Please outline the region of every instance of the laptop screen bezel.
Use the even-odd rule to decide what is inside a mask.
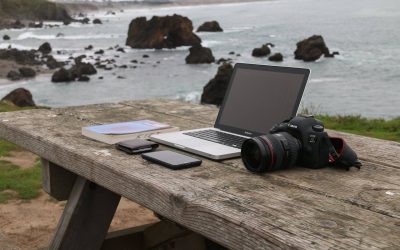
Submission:
[[[220,122],[224,109],[225,105],[233,84],[236,73],[238,69],[247,69],[277,72],[296,74],[302,74],[304,75],[299,92],[292,111],[291,116],[293,118],[296,114],[307,82],[310,74],[310,69],[302,68],[284,67],[278,66],[264,65],[260,65],[240,63],[236,63],[234,67],[232,75],[226,92],[216,120],[214,126],[215,128],[223,130],[229,132],[249,137],[253,137],[255,136],[262,135],[262,133],[255,131],[249,131],[244,129],[222,124]],[[264,113],[259,115],[265,115]]]

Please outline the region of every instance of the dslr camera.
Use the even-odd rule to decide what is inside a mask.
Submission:
[[[329,137],[322,122],[311,116],[299,115],[291,119],[285,121],[276,125],[270,130],[270,134],[260,136],[248,139],[243,143],[241,150],[242,159],[247,169],[253,172],[260,173],[292,167],[294,165],[310,168],[321,168],[330,165],[342,166],[348,169],[353,166],[359,168],[361,164],[355,152],[347,145],[343,139]]]

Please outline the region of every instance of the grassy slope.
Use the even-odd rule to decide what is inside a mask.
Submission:
[[[26,199],[30,199],[35,198],[39,195],[41,186],[41,174],[40,161],[34,167],[26,169],[22,169],[18,167],[7,161],[0,160],[0,203],[3,203],[13,198]],[[0,140],[0,156],[7,156],[13,151],[18,151],[22,149],[15,145],[4,140]],[[29,108],[21,108],[1,102],[0,103],[0,112],[5,112],[27,109]],[[10,190],[13,192],[2,192],[5,190]]]
[[[340,131],[372,137],[389,140],[400,142],[400,118],[396,118],[391,120],[377,119],[369,119],[358,116],[334,116],[320,115],[316,117],[324,122],[325,126],[328,128]]]
[[[40,162],[38,161],[36,165],[31,168],[23,169],[10,163],[6,161],[0,161],[0,199],[0,203],[3,203],[13,198],[24,199],[29,199],[36,198],[40,194],[41,184],[41,171]],[[5,190],[11,190],[14,192],[1,192]]]

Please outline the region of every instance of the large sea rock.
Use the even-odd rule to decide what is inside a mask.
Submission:
[[[53,73],[51,80],[53,82],[70,82],[75,80],[76,78],[76,74],[75,76],[71,70],[64,69],[66,68],[61,68]]]
[[[14,70],[10,70],[12,71],[9,71],[7,75],[7,79],[11,80],[12,81],[17,81],[22,79],[22,75],[18,72]]]
[[[36,54],[37,50],[28,50],[8,49],[0,49],[0,59],[14,61],[20,64],[27,65],[38,65],[42,63],[37,57]]]
[[[43,44],[39,46],[38,51],[42,52],[43,54],[47,54],[51,53],[52,49],[51,45],[47,42],[43,43]]]
[[[36,76],[36,72],[32,68],[26,67],[22,67],[20,68],[19,69],[19,73],[20,73],[22,77],[29,78],[35,77]]]
[[[200,45],[196,45],[198,46],[194,46],[189,49],[189,54],[185,59],[187,64],[195,64],[210,63],[215,62],[215,59],[210,48],[203,47]]]
[[[86,75],[93,75],[97,73],[97,71],[94,66],[90,63],[88,63],[82,62],[82,56],[80,57],[75,58],[75,62],[76,64],[69,69],[61,68],[53,73],[52,78],[51,77],[52,82],[69,82],[74,81],[77,79],[87,79]]]
[[[283,55],[280,53],[276,53],[272,55],[267,59],[270,61],[279,62],[283,61]]]
[[[63,67],[65,64],[64,62],[60,62],[56,60],[53,56],[49,55],[48,54],[46,62],[46,66],[50,69],[54,69]]]
[[[36,106],[33,100],[32,95],[29,90],[28,90],[24,88],[18,88],[12,91],[4,97],[1,101],[8,102],[20,107]]]
[[[198,27],[197,32],[222,32],[223,30],[220,26],[218,22],[216,21],[209,21],[204,23]]]
[[[201,39],[193,33],[193,28],[192,21],[186,17],[174,14],[173,16],[154,16],[149,20],[144,17],[139,17],[132,20],[129,26],[128,35],[126,42],[127,45],[133,48],[153,48],[157,49],[168,48],[175,48],[179,46],[193,46],[201,44]]]
[[[219,67],[217,73],[214,78],[210,80],[204,88],[203,91],[201,98],[201,103],[204,104],[208,104],[221,105],[225,95],[231,76],[233,72],[233,66],[229,63],[225,63]]]
[[[322,56],[329,57],[333,57],[333,54],[331,54],[322,36],[318,35],[314,35],[297,43],[297,47],[294,53],[295,57],[295,59],[302,60],[307,62],[314,61],[318,59]]]
[[[270,47],[269,49],[269,44],[266,44],[262,45],[262,46],[258,48],[254,48],[252,52],[252,56],[255,57],[264,57],[270,54],[271,52]]]

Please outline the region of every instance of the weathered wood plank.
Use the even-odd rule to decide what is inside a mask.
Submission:
[[[100,249],[103,241],[104,240],[121,197],[122,196],[116,194],[81,177],[78,177],[75,183],[60,221],[56,230],[56,233],[50,245],[49,249],[78,249],[82,250],[85,249],[89,250]]]
[[[63,201],[67,200],[70,195],[72,189],[74,185],[77,175],[55,164],[44,159],[41,160],[42,170],[42,184],[43,190],[51,196],[59,201]]]
[[[399,183],[394,180],[400,176],[398,168],[365,162],[366,167],[359,171],[348,173],[332,169],[312,170],[300,168],[259,176],[248,173],[238,159],[219,163],[205,160],[202,167],[174,172],[155,165],[146,163],[138,156],[129,157],[109,146],[82,138],[79,127],[93,123],[138,119],[143,116],[147,118],[165,120],[184,129],[199,126],[198,120],[206,121],[202,115],[188,119],[179,118],[183,109],[173,115],[158,110],[153,112],[140,107],[111,105],[96,105],[96,109],[92,112],[90,107],[78,108],[27,113],[15,113],[11,116],[0,114],[0,120],[0,136],[22,145],[50,160],[113,191],[141,204],[170,219],[233,249],[254,249],[298,247],[307,249],[346,248],[370,248],[399,247],[400,222],[398,216],[400,212],[398,197]],[[18,115],[35,115],[33,125],[23,119],[19,120]],[[384,189],[375,193],[362,193],[359,200],[353,198],[358,193],[383,187]],[[386,189],[395,194],[382,199],[377,198]],[[47,124],[43,128],[35,123],[36,118]],[[374,176],[374,169],[384,169],[384,173]],[[373,209],[369,209],[376,201],[378,205]],[[356,191],[347,194],[353,186]],[[3,118],[10,122],[1,122]]]
[[[400,172],[384,166],[368,163],[362,169],[367,171],[352,172],[348,172],[338,169],[311,170],[311,171],[299,168],[274,173],[272,176],[278,176],[285,177],[286,181],[281,178],[276,178],[280,181],[286,182],[304,189],[315,189],[316,192],[326,195],[376,211],[398,217],[398,213],[395,202],[397,201],[396,197],[391,196],[386,194],[386,192],[395,192],[398,188],[398,180]],[[127,112],[125,107],[121,110],[113,106],[109,108],[104,108],[102,112],[90,113],[85,113],[89,119],[98,121],[102,123],[111,121],[106,119],[129,120],[133,115],[142,114],[143,110],[139,109],[135,109],[135,111]],[[193,128],[199,125],[197,123],[185,120],[178,120],[162,113],[160,107],[154,116],[149,110],[145,112],[148,118],[171,122],[183,128]],[[240,160],[232,160],[223,162],[231,167],[245,171]],[[183,116],[185,116],[182,106],[177,112],[170,107],[166,108],[174,113],[179,113]],[[372,202],[364,197],[373,193],[378,198]],[[338,180],[338,176],[332,173],[340,174],[340,183]],[[184,107],[190,106],[192,104],[185,104]],[[310,182],[309,179],[317,181]],[[175,106],[177,102],[172,102]],[[380,187],[377,190],[376,186]]]

